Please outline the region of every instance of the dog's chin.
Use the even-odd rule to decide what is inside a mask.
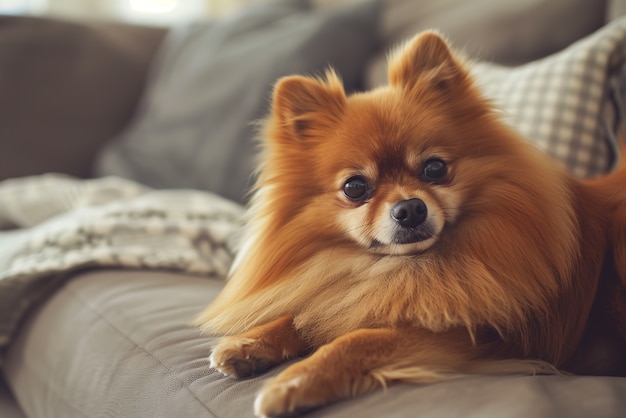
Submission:
[[[436,241],[437,237],[436,235],[424,236],[417,236],[412,240],[407,236],[403,236],[399,236],[391,242],[387,243],[382,242],[376,239],[372,240],[368,247],[368,251],[378,254],[390,255],[395,256],[420,254],[431,248]]]
[[[382,228],[378,229],[374,235],[360,242],[367,247],[368,251],[379,254],[400,256],[405,255],[413,255],[422,253],[430,249],[437,240],[443,228],[443,223],[438,216],[431,216],[423,223],[415,227],[402,227],[395,223],[389,223],[383,224]]]

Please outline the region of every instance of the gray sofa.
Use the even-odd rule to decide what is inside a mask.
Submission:
[[[420,29],[437,27],[471,56],[514,66],[554,54],[624,14],[624,2],[592,0],[529,0],[508,3],[497,0],[397,0],[339,8],[331,2],[274,2],[247,10],[244,16],[170,31],[152,28],[105,23],[66,22],[47,18],[0,17],[0,180],[55,171],[82,178],[106,175],[123,176],[156,188],[191,188],[214,191],[244,204],[254,161],[253,131],[247,123],[265,113],[268,93],[275,77],[292,72],[316,73],[332,62],[351,91],[377,84],[376,67],[386,49]],[[254,394],[266,379],[277,374],[284,365],[252,379],[237,381],[209,369],[207,357],[212,340],[189,325],[194,316],[219,293],[224,278],[142,269],[89,269],[69,272],[23,321],[3,354],[0,388],[0,417],[251,417]],[[514,376],[508,377],[473,377],[425,386],[399,385],[313,412],[310,416],[411,417],[626,417],[626,377]],[[0,230],[0,247],[10,245],[14,230]],[[620,119],[612,112],[614,125]]]

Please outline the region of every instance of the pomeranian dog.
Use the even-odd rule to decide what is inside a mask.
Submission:
[[[236,378],[253,376],[287,360],[302,357],[264,385],[254,404],[256,416],[287,416],[345,398],[356,396],[395,381],[421,383],[473,374],[523,374],[567,372],[612,374],[624,372],[626,329],[626,168],[598,180],[579,181],[513,131],[479,92],[463,62],[437,33],[424,31],[389,58],[388,86],[347,96],[338,77],[330,70],[324,79],[293,76],[281,79],[275,87],[271,113],[264,124],[262,162],[250,210],[249,229],[223,292],[196,320],[206,333],[223,335],[210,355],[211,367]]]

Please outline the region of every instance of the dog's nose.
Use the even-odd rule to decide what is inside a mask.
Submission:
[[[415,198],[412,199],[399,201],[391,208],[391,217],[401,226],[406,228],[415,227],[423,223],[427,216],[427,206],[422,200]]]

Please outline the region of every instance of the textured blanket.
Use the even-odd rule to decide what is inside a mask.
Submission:
[[[48,295],[73,273],[81,269],[99,267],[166,269],[189,273],[222,277],[226,274],[232,260],[234,238],[240,229],[243,211],[241,206],[209,193],[189,190],[154,190],[129,181],[111,177],[94,180],[80,180],[61,175],[45,175],[0,181],[0,350],[7,345],[25,313]]]

